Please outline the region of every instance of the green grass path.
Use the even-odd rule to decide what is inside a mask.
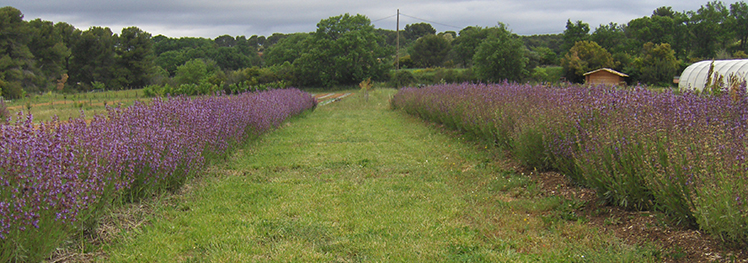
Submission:
[[[291,120],[281,128],[246,145],[225,163],[215,165],[203,177],[188,184],[186,193],[164,202],[147,225],[124,234],[106,247],[107,261],[172,262],[511,262],[650,261],[654,250],[622,244],[614,238],[601,234],[581,221],[567,221],[558,216],[567,202],[558,198],[540,196],[528,178],[495,168],[493,154],[474,143],[466,143],[459,137],[447,135],[417,119],[389,109],[388,100],[395,90],[375,90],[367,103],[358,95],[319,108],[311,114]]]

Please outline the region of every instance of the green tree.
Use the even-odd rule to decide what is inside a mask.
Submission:
[[[217,52],[210,58],[215,61],[220,68],[224,70],[237,70],[243,68],[252,67],[252,60],[238,49],[233,47],[220,47],[216,50]]]
[[[631,20],[626,28],[626,33],[633,41],[633,45],[639,48],[645,43],[649,42],[656,43],[674,43],[675,21],[673,18],[666,16],[653,16],[651,17],[644,17]]]
[[[209,49],[215,49],[215,44],[213,40],[204,38],[186,37],[178,38],[168,38],[161,36],[156,36],[152,40],[154,44],[154,52],[156,56],[168,51],[177,51],[198,50],[202,52],[201,56],[205,56],[205,51]]]
[[[589,33],[590,29],[588,24],[581,21],[577,21],[573,23],[569,20],[567,20],[566,28],[563,34],[563,40],[562,49],[566,51],[573,47],[577,42],[581,41],[585,41],[589,39]]]
[[[295,33],[297,34],[292,34],[285,38],[266,50],[264,55],[265,63],[268,65],[280,65],[286,62],[292,63],[301,56],[304,51],[308,48],[309,43],[309,39],[311,39],[311,35],[307,33]]]
[[[87,30],[82,32],[78,39],[74,40],[74,44],[71,49],[72,57],[68,70],[70,78],[68,83],[80,83],[85,86],[78,87],[85,90],[91,88],[92,83],[97,82],[104,83],[106,87],[111,88],[120,85],[119,80],[112,78],[119,70],[116,64],[115,53],[115,49],[116,37],[109,28],[96,27],[92,27]]]
[[[538,61],[530,63],[540,66],[558,65],[558,60],[559,62],[558,56],[553,50],[547,47],[535,47],[531,49],[531,53],[534,53],[537,60]]]
[[[718,1],[708,2],[705,6],[701,6],[697,11],[688,12],[690,21],[688,25],[691,38],[693,57],[704,58],[714,58],[718,49],[725,49],[729,41],[733,39],[732,32],[727,27],[723,25],[726,21],[730,11],[725,7],[723,3]]]
[[[59,22],[54,25],[54,29],[61,38],[64,45],[71,51],[75,40],[78,39],[82,32],[82,31],[67,23],[63,22]],[[71,52],[68,52],[68,55],[64,58],[63,67],[66,71],[69,69],[69,65],[72,54]]]
[[[541,47],[545,47],[551,49],[555,54],[559,54],[564,53],[569,50],[562,50],[563,34],[541,34],[543,35],[538,35],[522,36],[522,40],[527,48],[532,49]]]
[[[734,33],[740,44],[739,49],[743,51],[748,51],[746,42],[748,42],[748,4],[742,1],[730,5],[730,12],[731,28]]]
[[[677,16],[677,12],[672,10],[672,7],[667,7],[663,6],[654,10],[652,16],[658,16],[674,18]]]
[[[183,64],[189,60],[184,56],[184,51],[172,50],[161,53],[155,60],[156,65],[162,68],[168,72],[172,77],[176,73],[177,67]]]
[[[483,41],[478,47],[473,58],[475,69],[479,78],[489,82],[498,82],[506,80],[511,81],[520,81],[527,77],[529,73],[526,66],[529,61],[526,55],[526,49],[523,43],[518,37],[507,30],[503,24],[499,24],[497,36],[492,36]]]
[[[234,48],[238,50],[238,51],[249,59],[249,63],[253,66],[259,66],[262,64],[262,60],[259,55],[257,47],[250,44],[250,42],[244,36],[240,36],[236,38],[236,43]]]
[[[496,27],[487,28],[475,27],[470,26],[463,29],[459,32],[459,36],[452,42],[453,50],[456,54],[457,58],[463,67],[468,67],[472,64],[475,53],[479,45],[485,40],[490,37],[496,37],[501,31]]]
[[[214,39],[215,44],[219,47],[233,47],[235,46],[237,41],[236,40],[235,38],[229,35],[223,35]]]
[[[436,34],[436,30],[428,23],[416,23],[414,24],[410,24],[406,25],[403,31],[403,36],[407,39],[412,41],[424,36]]]
[[[431,34],[432,35],[427,35],[420,38],[415,42],[412,48],[411,57],[416,66],[421,67],[431,67],[440,66],[444,60],[451,47],[449,41],[443,37]]]
[[[640,25],[631,25],[631,21],[629,25],[633,27],[625,29],[629,38],[639,38],[629,42],[628,51],[632,54],[638,53],[643,44],[647,42],[660,43],[669,43],[673,51],[675,51],[676,57],[686,58],[689,54],[691,37],[687,27],[687,25],[691,23],[686,13],[673,11],[671,7],[662,6],[654,10],[652,15],[648,21]],[[642,25],[649,27],[643,31],[633,32],[641,29]]]
[[[264,37],[259,37],[257,42],[261,44],[263,48],[268,48],[276,44],[281,40],[287,37],[288,36],[287,34],[277,33],[273,33],[272,35],[266,38]]]
[[[265,45],[265,43],[267,39],[265,36],[260,36],[255,40],[257,40],[257,44],[262,47],[266,46]]]
[[[29,22],[31,39],[28,45],[30,51],[33,55],[35,60],[35,68],[38,68],[41,73],[39,77],[41,89],[45,89],[55,84],[57,79],[61,78],[62,74],[66,72],[65,64],[66,60],[70,55],[70,51],[63,41],[63,39],[59,32],[55,30],[55,26],[52,22],[36,19]]]
[[[375,28],[375,33],[383,38],[386,45],[395,47],[397,44],[397,31],[393,30],[377,28],[376,30]],[[400,44],[403,45],[405,44],[405,39],[403,35],[403,32],[400,32],[401,39],[400,40]]]
[[[640,82],[652,84],[667,85],[672,81],[672,79],[678,72],[680,63],[675,56],[675,53],[667,43],[655,44],[649,42],[644,44],[643,48],[642,55],[634,61],[634,64],[637,69]]]
[[[118,76],[124,79],[122,85],[127,87],[136,88],[141,88],[148,85],[151,77],[150,73],[153,69],[154,65],[153,46],[151,39],[151,34],[143,31],[136,27],[123,28],[119,37],[117,38],[118,42],[116,51],[119,66],[122,70],[123,76]]]
[[[570,81],[580,83],[583,81],[583,74],[587,72],[601,68],[615,68],[616,64],[613,59],[612,55],[606,50],[593,41],[578,41],[561,60],[561,64],[564,70],[564,76]]]
[[[310,40],[310,44],[300,57],[295,60],[293,64],[297,81],[303,86],[317,86],[352,85],[370,77],[374,80],[383,80],[392,64],[385,62],[392,52],[382,46],[383,39],[375,33],[369,19],[362,15],[353,16],[346,14],[321,20],[318,24],[318,28]]]
[[[590,36],[590,40],[595,42],[599,44],[600,46],[613,53],[626,52],[627,37],[624,31],[625,26],[616,24],[611,22],[610,24],[606,25],[600,25]]]
[[[27,46],[31,39],[30,29],[28,25],[23,19],[23,15],[20,10],[10,7],[2,7],[0,11],[0,87],[3,91],[3,96],[10,99],[20,98],[23,93],[23,87],[34,87],[35,68],[33,55]]]
[[[176,73],[175,78],[179,84],[199,84],[205,81],[210,77],[220,70],[214,61],[210,60],[197,59],[193,59],[178,67]]]

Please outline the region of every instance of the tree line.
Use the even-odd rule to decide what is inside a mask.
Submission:
[[[106,87],[119,88],[141,87],[150,82],[153,52],[150,34],[135,27],[124,28],[120,34],[115,34],[108,28],[92,27],[84,31],[75,28],[71,25],[63,22],[55,23],[38,19],[24,22],[22,13],[18,9],[3,6],[0,10],[0,72],[0,94],[8,99],[18,98],[27,93],[45,92],[59,87],[70,86],[75,89],[89,90],[95,87],[102,88]]]
[[[665,84],[691,63],[708,59],[719,59],[748,58],[748,45],[748,5],[744,2],[737,2],[727,6],[719,1],[711,1],[694,11],[676,12],[670,7],[658,7],[651,15],[631,20],[625,26],[614,23],[599,26],[594,32],[590,33],[589,25],[581,21],[567,21],[566,29],[562,35],[562,50],[569,50],[560,57],[568,79],[578,82],[579,72],[598,67],[608,67],[624,71],[631,76],[631,80],[649,84]]]
[[[466,27],[457,34],[449,31],[437,34],[433,32],[417,39],[407,49],[407,55],[401,58],[400,64],[409,67],[453,67],[472,68],[480,80],[506,79],[516,81],[544,81],[543,66],[562,66],[564,79],[578,83],[584,82],[583,73],[603,67],[615,69],[630,75],[628,82],[670,86],[673,78],[691,63],[708,59],[748,58],[748,5],[741,1],[728,6],[718,0],[702,5],[698,10],[678,12],[669,7],[661,7],[654,10],[651,15],[631,20],[626,24],[611,23],[599,26],[591,32],[589,23],[567,20],[565,32],[558,34],[519,36],[512,33],[502,24],[490,28]],[[500,64],[515,63],[509,66]]]
[[[458,31],[438,32],[428,23],[408,24],[400,33],[400,50],[396,57],[397,31],[375,28],[366,16],[345,14],[321,20],[315,32],[285,34],[277,33],[267,36],[220,36],[214,39],[192,37],[172,38],[160,35],[154,36],[136,27],[129,27],[116,34],[106,27],[92,27],[83,31],[63,22],[55,23],[39,19],[24,21],[21,11],[12,7],[0,8],[0,74],[0,94],[8,99],[19,98],[26,94],[52,91],[75,92],[105,89],[129,89],[149,86],[170,87],[159,92],[166,93],[182,90],[220,91],[236,92],[263,87],[327,87],[341,85],[352,85],[369,78],[375,81],[417,82],[409,70],[392,74],[393,67],[447,69],[439,78],[444,81],[559,81],[545,72],[546,66],[562,66],[564,79],[573,82],[583,82],[582,73],[602,67],[614,68],[630,75],[629,81],[650,84],[669,85],[673,77],[690,63],[705,59],[746,58],[748,34],[748,5],[740,1],[729,6],[714,0],[694,11],[676,12],[670,7],[658,7],[651,15],[635,19],[621,25],[614,23],[598,26],[592,33],[588,23],[568,20],[565,32],[558,34],[519,36],[500,23],[492,27],[470,26]]]

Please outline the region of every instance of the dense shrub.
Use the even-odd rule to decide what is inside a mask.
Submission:
[[[209,74],[205,73],[202,78],[177,78],[157,84],[149,85],[144,88],[144,95],[148,97],[173,95],[171,96],[182,95],[194,96],[197,95],[211,95],[221,91],[227,94],[238,94],[251,91],[264,91],[274,89],[283,89],[291,86],[292,74],[292,66],[288,63],[265,68],[254,67],[225,72],[221,71],[215,71]],[[195,60],[190,68],[195,68],[194,72],[199,72],[201,65],[206,65],[200,60]],[[188,80],[197,82],[183,82]]]
[[[208,159],[225,156],[231,145],[276,127],[288,117],[314,107],[316,102],[309,94],[295,89],[285,89],[256,93],[246,93],[234,96],[217,96],[196,98],[176,97],[165,99],[156,98],[148,105],[138,102],[129,108],[110,108],[107,116],[95,116],[89,125],[82,117],[65,122],[54,120],[38,125],[33,124],[31,115],[20,117],[11,125],[0,125],[0,200],[0,262],[18,261],[29,262],[40,262],[71,233],[92,228],[105,207],[117,200],[132,201],[160,192],[179,188],[186,179],[202,169]]]
[[[19,82],[12,81],[8,82],[0,81],[0,84],[4,85],[0,86],[2,93],[1,95],[6,99],[22,99],[25,94],[25,93],[22,88],[22,84]]]
[[[390,81],[392,87],[403,87],[411,85],[429,85],[450,83],[479,82],[472,69],[456,69],[434,68],[424,68],[426,69],[404,70],[392,71]]]
[[[748,245],[748,166],[745,156],[748,145],[745,136],[748,132],[748,100],[744,94],[726,94],[719,96],[702,96],[694,94],[675,94],[671,92],[654,92],[640,88],[625,90],[609,88],[588,88],[580,87],[558,88],[503,83],[498,85],[441,85],[418,89],[414,88],[402,88],[391,101],[393,107],[449,127],[474,134],[510,151],[524,164],[542,169],[561,170],[578,183],[595,188],[604,201],[630,209],[655,209],[665,212],[677,223],[687,226],[698,227],[730,244],[744,246]]]
[[[416,79],[415,78],[411,72],[406,70],[397,70],[399,71],[394,71],[392,74],[391,81],[393,86],[398,88],[400,87],[404,87],[412,85],[416,83]]]

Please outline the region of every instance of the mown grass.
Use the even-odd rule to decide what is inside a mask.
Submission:
[[[390,110],[388,100],[396,91],[379,89],[372,92],[368,103],[359,95],[321,107],[307,116],[291,120],[282,128],[247,145],[225,163],[216,165],[204,176],[189,183],[184,194],[172,197],[158,207],[146,226],[125,233],[105,247],[106,260],[150,262],[542,262],[645,262],[660,260],[658,249],[648,245],[630,245],[587,225],[584,218],[568,217],[570,207],[580,206],[575,200],[541,196],[529,177],[500,169],[495,163],[500,156],[458,136],[443,134],[439,128],[399,112]]]
[[[34,117],[34,122],[49,121],[53,116],[57,115],[61,121],[79,117],[82,110],[88,118],[95,115],[106,114],[106,106],[117,107],[120,103],[124,107],[130,106],[137,100],[146,102],[151,100],[143,96],[142,90],[122,90],[120,91],[88,92],[89,93],[66,94],[51,92],[39,95],[29,95],[28,97],[16,100],[6,101],[6,105],[11,115],[15,119],[19,111],[23,111],[26,114],[31,113]]]

